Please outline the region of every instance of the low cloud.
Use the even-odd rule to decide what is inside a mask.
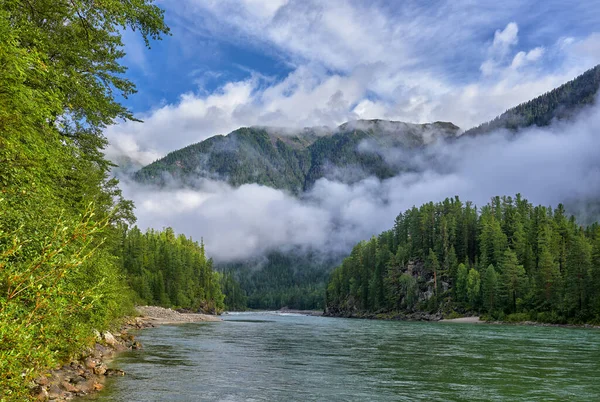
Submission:
[[[347,253],[355,243],[390,228],[397,214],[415,205],[459,195],[463,201],[471,200],[480,206],[488,202],[491,196],[522,194],[532,202],[555,206],[560,202],[577,207],[588,206],[587,201],[595,202],[600,196],[600,162],[596,154],[600,146],[600,106],[585,110],[575,121],[556,123],[549,127],[528,129],[518,136],[503,131],[474,138],[463,138],[458,141],[437,143],[427,148],[424,154],[415,154],[410,162],[420,170],[384,180],[370,177],[353,184],[329,179],[320,179],[309,192],[296,197],[279,190],[253,184],[234,188],[221,182],[201,180],[196,189],[182,188],[159,189],[128,182],[122,182],[125,195],[135,201],[139,225],[144,228],[172,226],[175,230],[205,241],[209,254],[219,261],[230,261],[259,256],[270,250],[286,247],[310,248],[337,255]],[[398,151],[405,160],[410,155]],[[585,216],[585,210],[574,211]]]

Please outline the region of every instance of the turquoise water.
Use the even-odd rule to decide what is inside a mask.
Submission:
[[[358,320],[263,313],[241,313],[224,316],[224,322],[164,326],[141,331],[138,336],[146,349],[120,355],[113,365],[126,371],[128,375],[108,382],[107,390],[92,398],[97,401],[402,401],[488,400],[503,401],[528,400],[551,401],[577,400],[588,401],[600,400],[600,330],[544,327]]]

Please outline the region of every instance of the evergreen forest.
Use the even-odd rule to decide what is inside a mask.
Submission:
[[[600,227],[597,223],[587,227],[579,226],[573,216],[567,216],[562,205],[554,209],[543,206],[534,206],[521,196],[511,197],[496,197],[480,209],[471,203],[460,201],[458,197],[408,210],[397,216],[393,228],[355,246],[351,253],[333,273],[327,288],[327,311],[333,315],[366,316],[406,314],[423,311],[451,316],[466,314],[483,314],[491,319],[521,321],[530,320],[553,323],[583,323],[600,321]]]

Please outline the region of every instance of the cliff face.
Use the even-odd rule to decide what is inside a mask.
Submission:
[[[385,309],[375,312],[362,309],[358,300],[350,296],[341,304],[327,304],[324,315],[351,318],[380,318],[387,319],[435,321],[443,319],[443,313],[448,310],[447,306],[450,301],[450,284],[444,280],[440,279],[435,273],[427,270],[424,262],[420,260],[410,260],[404,268],[398,266],[393,274],[398,280],[398,289],[395,308],[393,310]]]

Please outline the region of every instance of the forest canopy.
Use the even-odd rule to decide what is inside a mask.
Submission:
[[[573,216],[567,216],[562,205],[555,208],[534,206],[521,196],[512,197],[494,197],[490,203],[479,209],[470,202],[463,203],[458,197],[408,210],[397,216],[393,228],[355,246],[351,253],[333,273],[327,289],[327,310],[334,315],[358,315],[365,313],[401,312],[407,314],[422,311],[433,313],[454,314],[483,313],[495,319],[533,320],[556,323],[600,322],[600,227],[597,223],[587,227],[579,226]]]

